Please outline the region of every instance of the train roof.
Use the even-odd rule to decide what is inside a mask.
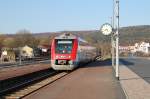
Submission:
[[[78,39],[79,44],[85,46],[89,46],[90,45],[91,46],[88,42],[80,37],[77,36],[70,33],[65,33],[61,35],[55,37],[55,39]]]
[[[70,33],[65,33],[61,35],[60,35],[54,38],[57,39],[78,39],[79,43],[80,42],[88,43],[88,42],[80,37],[77,36]]]
[[[54,38],[57,39],[77,39],[77,36],[74,35],[70,33],[65,33],[61,35],[60,35]]]

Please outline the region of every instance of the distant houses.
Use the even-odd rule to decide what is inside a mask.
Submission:
[[[135,43],[135,47],[133,51],[134,52],[138,52],[136,51],[142,52],[148,54],[150,53],[150,43],[142,42],[138,43]]]
[[[133,49],[134,51],[134,46],[119,46],[119,50],[120,54],[122,52],[132,52]]]
[[[120,53],[125,52],[134,53],[132,54],[139,52],[143,53],[144,54],[150,54],[150,43],[144,42],[145,41],[137,43],[136,43],[132,46],[119,46],[119,51]]]
[[[38,57],[49,57],[50,59],[50,46],[48,45],[39,45],[38,47],[34,48],[31,47],[27,45],[24,46],[19,48],[12,48],[4,47],[0,47],[0,63],[7,62],[14,62],[18,60],[19,60],[20,57],[22,59],[20,60],[32,59]]]

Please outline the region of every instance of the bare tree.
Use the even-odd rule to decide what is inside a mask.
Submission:
[[[30,31],[23,29],[25,30],[21,30],[16,33],[15,40],[16,47],[21,47],[27,45],[32,46],[30,47],[34,47],[38,45],[39,44],[39,40],[34,37]]]

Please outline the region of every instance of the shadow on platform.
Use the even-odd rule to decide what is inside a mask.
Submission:
[[[106,59],[108,60],[100,61],[96,61],[86,64],[83,65],[79,68],[85,68],[94,67],[98,67],[111,66],[112,62],[111,64],[111,59]]]
[[[111,59],[107,59],[103,61],[96,61],[86,64],[82,64],[81,68],[95,67],[101,67],[108,66],[112,66],[112,63]],[[120,65],[132,66],[135,64],[133,62],[127,61],[123,59],[120,59]]]
[[[120,59],[120,65],[124,65],[129,66],[134,65],[134,63],[129,61],[123,60],[125,59]]]

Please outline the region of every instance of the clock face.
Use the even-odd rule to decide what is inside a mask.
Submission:
[[[107,23],[103,25],[102,24],[101,31],[104,35],[108,35],[112,33],[112,26],[109,24]]]

